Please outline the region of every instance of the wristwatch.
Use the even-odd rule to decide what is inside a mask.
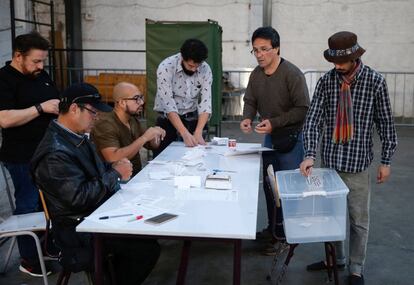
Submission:
[[[43,109],[40,104],[36,104],[34,105],[39,114],[40,114],[44,113]]]

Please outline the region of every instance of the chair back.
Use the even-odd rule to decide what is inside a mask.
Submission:
[[[6,174],[6,169],[3,164],[4,163],[0,162],[0,167],[2,174],[2,178],[4,182],[5,186],[6,193],[8,197],[9,205],[10,203],[11,212],[13,213],[15,209],[15,206],[11,191],[11,187],[9,181],[9,180]]]
[[[275,173],[272,165],[270,164],[267,169],[267,181],[272,191],[272,195],[274,200],[271,219],[270,222],[271,232],[274,239],[281,241],[285,241],[285,236],[283,224],[283,215],[281,205],[279,192],[277,186]]]
[[[40,188],[39,191],[39,195],[44,213],[44,214],[46,221],[46,228],[44,238],[44,244],[43,242],[44,252],[45,252],[47,256],[56,258],[59,257],[54,254],[51,254],[48,250],[48,240],[50,236],[51,228],[51,221],[46,202],[43,192]]]
[[[277,208],[280,208],[281,204],[280,203],[280,197],[279,192],[277,187],[276,178],[273,166],[274,165],[270,164],[267,169],[267,173],[269,178],[269,181],[268,182],[272,190],[274,201],[276,205]]]

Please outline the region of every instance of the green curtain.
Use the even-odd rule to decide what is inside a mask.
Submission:
[[[213,74],[212,93],[212,115],[209,122],[209,126],[215,126],[216,132],[220,125],[221,119],[221,106],[222,94],[221,90],[222,74],[222,29],[217,22],[209,20],[205,22],[167,22],[146,20],[146,63],[147,85],[147,97],[146,110],[148,126],[153,126],[158,115],[153,109],[156,92],[156,70],[161,61],[167,57],[179,52],[181,46],[184,41],[189,38],[196,38],[204,42],[208,49],[208,57],[207,62],[210,66]]]

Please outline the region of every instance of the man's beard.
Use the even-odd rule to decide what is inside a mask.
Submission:
[[[23,73],[24,75],[31,79],[35,79],[36,78],[40,75],[42,70],[38,70],[31,72],[30,72],[25,69],[24,68]]]
[[[137,116],[141,111],[141,107],[138,107],[136,111],[134,112],[128,107],[130,106],[125,106],[127,107],[126,109],[126,113],[131,116]]]
[[[183,63],[181,63],[184,73],[188,75],[189,76],[190,76],[194,75],[195,71],[193,71],[186,69]]]

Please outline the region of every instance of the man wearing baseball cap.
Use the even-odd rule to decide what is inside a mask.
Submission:
[[[348,201],[348,209],[350,225],[349,258],[348,264],[349,274],[349,284],[356,285],[364,284],[363,272],[366,255],[369,227],[370,183],[369,167],[373,159],[373,128],[376,127],[382,144],[381,161],[377,171],[376,183],[383,183],[389,178],[391,171],[391,158],[396,149],[397,139],[386,81],[379,73],[362,63],[361,58],[365,51],[357,42],[357,36],[351,32],[344,31],[333,34],[328,41],[329,48],[323,53],[326,60],[333,63],[335,68],[331,70],[319,79],[307,115],[303,133],[305,153],[305,158],[300,167],[301,173],[306,176],[310,175],[316,156],[319,138],[322,137],[321,150],[322,166],[335,169],[349,188]],[[336,242],[337,268],[344,268],[346,262],[343,242]],[[312,271],[323,270],[327,268],[326,262],[322,261],[307,266],[307,270]]]
[[[128,159],[124,158],[111,164],[107,164],[102,161],[95,148],[86,135],[91,129],[98,116],[98,111],[111,111],[110,107],[102,102],[98,91],[94,86],[84,83],[79,83],[69,87],[63,92],[59,107],[59,116],[57,120],[52,121],[43,139],[40,143],[33,157],[31,164],[31,170],[34,181],[39,188],[43,190],[53,225],[54,235],[57,245],[61,250],[61,256],[59,260],[64,269],[72,272],[85,271],[93,271],[93,248],[91,235],[87,233],[76,233],[76,226],[115,193],[119,188],[119,180],[128,180],[132,173],[132,165]],[[114,267],[117,284],[140,284],[152,270],[158,258],[160,250],[156,240],[149,240],[129,239],[127,243],[121,238],[104,240],[103,256],[114,256],[116,263]]]

